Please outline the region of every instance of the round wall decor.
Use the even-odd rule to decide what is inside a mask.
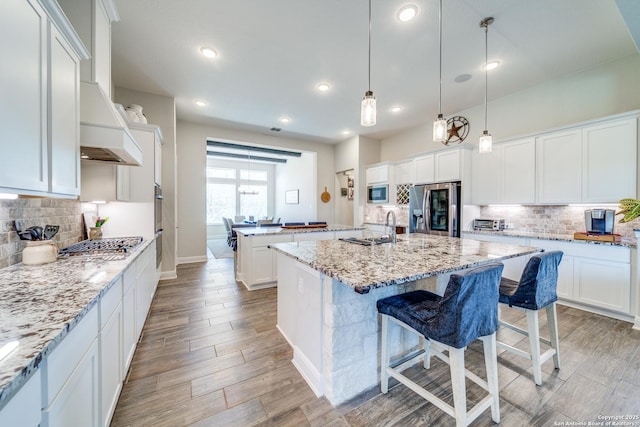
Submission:
[[[464,141],[468,135],[469,131],[469,123],[467,119],[461,116],[453,116],[447,120],[448,135],[447,139],[444,143],[444,145],[449,145],[458,144]]]

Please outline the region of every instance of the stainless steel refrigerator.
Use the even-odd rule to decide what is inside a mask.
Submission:
[[[409,233],[422,233],[456,237],[460,237],[461,199],[461,182],[448,182],[444,183],[417,185],[410,187],[410,199],[409,212],[410,216]]]

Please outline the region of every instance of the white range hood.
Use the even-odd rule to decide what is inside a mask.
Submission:
[[[90,160],[115,163],[113,164],[142,166],[142,151],[131,134],[124,119],[116,109],[113,103],[106,95],[98,83],[81,81],[80,86],[80,136],[81,156],[82,160]]]

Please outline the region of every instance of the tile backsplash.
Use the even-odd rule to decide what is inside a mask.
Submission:
[[[74,200],[42,198],[20,198],[13,200],[0,200],[0,268],[4,268],[22,261],[22,251],[27,243],[20,240],[15,230],[14,220],[22,220],[25,228],[32,226],[60,225],[59,231],[53,240],[60,248],[84,240],[84,230],[82,214],[84,203]]]
[[[584,206],[480,206],[480,214],[482,218],[503,219],[510,229],[531,232],[542,232],[558,234],[571,234],[585,231],[584,213],[585,209],[602,208],[619,210],[617,205],[602,205]],[[619,223],[621,216],[616,216],[613,232],[624,237],[635,238],[633,228],[640,228],[640,218],[628,223]]]

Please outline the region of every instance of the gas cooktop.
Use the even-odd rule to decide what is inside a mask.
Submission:
[[[143,241],[143,237],[139,236],[133,237],[123,237],[107,238],[92,240],[86,240],[74,244],[59,250],[59,255],[75,255],[98,254],[123,253],[128,253]]]

